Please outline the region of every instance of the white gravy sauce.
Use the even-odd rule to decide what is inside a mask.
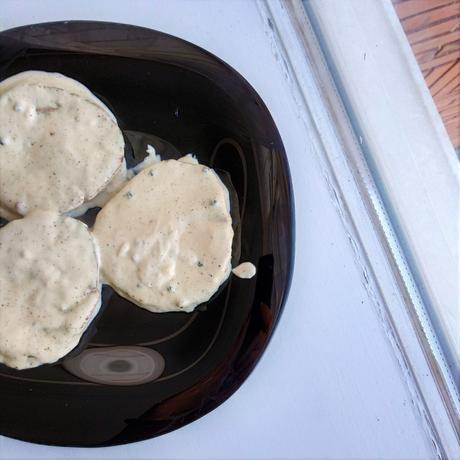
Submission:
[[[115,289],[141,307],[157,312],[174,311],[191,311],[199,304],[209,299],[229,275],[233,234],[227,189],[212,169],[201,165],[173,160],[158,162],[137,174],[98,214],[93,232],[100,244],[103,276]]]
[[[143,170],[152,165],[160,161],[161,161],[161,155],[157,154],[155,148],[148,143],[146,151],[147,155],[143,160],[143,161],[138,164],[131,169],[128,175],[129,179]]]
[[[238,277],[244,279],[249,279],[256,275],[256,268],[252,263],[248,262],[245,262],[232,269],[233,274],[234,274]]]
[[[152,146],[148,146],[145,160],[128,171],[124,160],[122,135],[110,110],[80,83],[59,74],[34,71],[20,74],[0,82],[0,216],[14,220],[0,230],[0,362],[19,370],[57,361],[74,348],[101,306],[100,274],[122,295],[142,307],[154,312],[189,311],[212,296],[231,273],[231,254],[233,234],[228,191],[213,169],[201,165],[191,153],[178,160],[163,161]],[[92,236],[83,223],[56,213],[61,211],[76,217],[95,206],[104,208],[98,214]],[[239,278],[252,278],[256,271],[254,264],[245,262],[232,270]]]
[[[124,143],[122,134],[114,120],[100,104],[93,103],[94,97],[88,98],[83,86],[78,94],[61,88],[46,86],[19,76],[15,84],[8,83],[9,79],[0,83],[0,210],[6,209],[5,218],[26,214],[34,209],[45,209],[65,212],[75,208],[98,194],[121,168],[124,157]],[[65,77],[53,77],[61,83],[65,81]]]
[[[11,222],[0,230],[0,362],[18,369],[31,368],[41,364],[54,362],[70,352],[78,343],[82,334],[99,309],[101,297],[100,293],[99,266],[96,244],[86,225],[76,220],[45,211],[34,211],[23,218]]]
[[[111,119],[116,122],[115,116],[113,114],[104,103],[93,94],[88,88],[78,81],[59,73],[40,71],[24,71],[8,78],[0,82],[0,96],[14,87],[18,85],[22,85],[26,84],[31,85],[38,85],[60,89],[70,93],[75,94],[92,102],[102,108]]]
[[[141,171],[161,161],[161,156],[157,153],[153,146],[149,145],[146,150],[147,154],[144,160],[132,168],[128,169],[127,170],[125,161],[117,174],[116,174],[106,188],[100,192],[97,196],[81,205],[77,208],[67,213],[68,216],[75,217],[79,217],[86,213],[90,209],[97,207],[101,208],[119,191],[123,188],[125,184]],[[178,159],[178,161],[191,164],[199,164],[197,159],[191,154],[188,154]]]
[[[126,183],[129,179],[130,175],[130,170],[127,170],[124,159],[122,165],[112,179],[104,189],[92,199],[87,201],[78,207],[66,213],[66,215],[76,218],[82,216],[90,209],[97,207],[102,208]]]

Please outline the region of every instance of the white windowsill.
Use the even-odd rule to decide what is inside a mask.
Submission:
[[[442,323],[456,360],[460,338],[457,327],[460,323],[457,280],[458,246],[458,165],[455,153],[413,56],[390,1],[364,2],[357,0],[311,0],[306,7],[319,24],[324,40],[351,106],[347,112],[324,60],[310,21],[300,1],[269,0],[259,5],[274,22],[273,31],[282,60],[306,123],[316,126],[319,157],[356,253],[356,263],[363,267],[363,279],[371,293],[407,380],[424,412],[427,432],[445,453],[455,456],[460,453],[459,439],[455,427],[460,402],[456,387],[433,328],[409,269],[405,266],[407,253],[412,254],[427,286],[432,304]],[[389,218],[362,149],[371,152],[389,201],[395,205],[395,215]],[[392,230],[396,218],[410,244],[403,252]],[[360,131],[356,137],[349,119],[350,108],[357,119]],[[444,233],[437,239],[441,227]]]

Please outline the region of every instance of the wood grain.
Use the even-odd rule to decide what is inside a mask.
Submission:
[[[460,0],[393,0],[393,4],[419,64],[431,93],[455,148],[460,148]]]

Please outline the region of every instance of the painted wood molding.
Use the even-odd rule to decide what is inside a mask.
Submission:
[[[340,49],[339,57],[341,77],[350,78],[350,84],[357,92],[357,101],[352,109],[368,120],[357,134],[326,63],[310,19],[300,1],[267,0],[258,2],[261,12],[268,22],[268,30],[277,46],[274,52],[286,75],[306,126],[316,134],[314,142],[325,180],[329,185],[351,243],[356,252],[356,262],[362,269],[364,283],[367,287],[413,396],[415,405],[440,458],[457,456],[460,451],[458,435],[456,431],[459,399],[454,383],[430,320],[419,294],[406,262],[405,255],[391,225],[394,216],[389,217],[362,149],[383,141],[376,152],[384,154],[395,145],[395,135],[404,137],[404,146],[411,150],[407,160],[416,163],[414,148],[408,140],[414,135],[418,147],[423,149],[420,159],[425,169],[437,162],[429,155],[434,149],[440,158],[442,174],[435,174],[431,184],[436,187],[438,181],[453,194],[458,186],[455,155],[421,76],[414,59],[412,65],[403,64],[407,58],[408,44],[402,32],[393,21],[396,17],[390,3],[326,0],[306,2],[316,16],[323,7],[329,15],[322,15],[321,29],[331,32],[335,46]],[[402,66],[401,77],[405,82],[397,91],[415,93],[406,95],[405,104],[422,105],[408,120],[420,127],[425,122],[426,130],[421,138],[414,128],[408,132],[402,129],[403,115],[392,117],[395,109],[393,95],[377,93],[379,105],[372,109],[369,99],[360,94],[362,88],[352,86],[357,68],[347,66],[346,48],[353,48],[363,63],[361,67],[367,66],[367,53],[375,54],[369,37],[357,31],[349,32],[357,20],[354,9],[358,4],[374,10],[372,14],[361,11],[367,22],[366,26],[379,52],[396,52],[400,45],[404,48],[393,65]],[[386,174],[398,174],[389,183],[396,198],[404,191],[406,170],[383,161]],[[381,71],[388,63],[380,59],[378,53],[371,70],[366,69],[366,78],[392,81],[392,73]],[[456,195],[451,195],[440,214],[448,220],[450,243],[455,234],[451,218]],[[416,212],[425,212],[426,203],[405,215],[409,199],[417,200],[417,196],[412,193],[404,199],[399,211],[404,218],[417,219]],[[424,187],[419,171],[408,171],[411,186]],[[378,121],[386,122],[383,136]],[[423,249],[423,241],[417,240],[417,249]],[[423,227],[419,221],[414,232]],[[389,142],[385,144],[385,136],[389,136]],[[438,189],[434,197],[441,197]]]

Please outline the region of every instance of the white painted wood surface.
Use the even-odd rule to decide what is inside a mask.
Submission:
[[[270,33],[275,41],[301,117],[315,145],[324,178],[330,188],[354,251],[356,263],[362,273],[362,279],[397,357],[414,401],[420,412],[428,435],[443,458],[460,458],[459,436],[455,431],[456,422],[458,431],[457,392],[450,373],[443,374],[445,362],[437,360],[439,352],[436,335],[426,336],[431,326],[422,303],[416,304],[418,294],[411,273],[405,266],[404,254],[394,233],[393,228],[363,154],[362,131],[354,133],[346,110],[325,61],[311,22],[300,2],[292,1],[287,3],[282,0],[260,1],[261,8],[272,23]],[[394,43],[402,41],[401,46],[407,45],[406,40],[388,26],[388,15],[395,15],[393,10],[381,9],[381,3],[366,4],[382,14],[364,15],[359,21],[376,22],[372,35],[354,39],[352,48],[366,51],[373,39],[388,54],[387,47],[395,47]],[[417,85],[413,75],[403,56],[392,61],[380,60],[365,71],[371,82],[380,81],[389,65],[399,79]],[[343,8],[337,18],[334,14],[321,24],[324,33],[331,33],[347,14],[354,16],[357,10]],[[418,121],[419,128],[426,132],[436,130],[436,122],[432,125],[428,116]],[[356,65],[351,68],[343,66],[339,77],[351,77],[355,71],[364,71]],[[308,7],[309,13],[313,15],[327,3],[310,1]],[[400,122],[411,123],[412,113],[401,108]],[[391,124],[396,136],[400,131],[400,125]],[[341,35],[354,35],[353,31],[343,29]],[[373,118],[372,110],[367,110],[367,117]],[[338,2],[339,7],[343,6],[340,0],[330,0]],[[385,130],[392,131],[388,125]]]
[[[385,196],[392,209],[393,219],[398,221],[401,235],[405,240],[405,246],[417,270],[420,283],[424,285],[425,297],[445,334],[452,357],[452,366],[460,377],[460,264],[459,226],[460,220],[460,193],[459,164],[455,151],[404,33],[390,0],[371,2],[359,0],[313,0],[309,3],[323,31],[323,36],[361,129],[362,140],[382,182]]]
[[[393,458],[422,459],[435,457],[435,451],[424,429],[401,370],[356,263],[353,250],[318,161],[309,132],[302,121],[286,74],[256,3],[251,1],[181,1],[51,0],[2,0],[0,8],[0,29],[37,22],[72,19],[95,19],[137,24],[161,30],[189,40],[216,54],[235,68],[255,87],[273,114],[285,144],[291,166],[296,200],[297,236],[296,264],[291,292],[282,320],[265,356],[249,379],[233,397],[206,417],[182,429],[156,439],[126,446],[93,450],[58,448],[28,444],[0,437],[0,459],[39,458],[48,459],[69,458],[151,459],[156,458]]]

